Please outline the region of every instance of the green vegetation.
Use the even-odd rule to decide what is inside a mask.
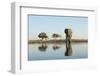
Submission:
[[[52,38],[53,38],[55,39],[51,39],[47,40],[48,38],[47,34],[44,32],[40,32],[42,33],[39,33],[38,37],[43,40],[36,39],[38,40],[29,40],[28,42],[29,44],[34,43],[55,43],[56,40],[56,43],[65,43],[66,41],[66,39],[56,39],[61,37],[62,36],[56,33],[54,33],[52,34]],[[71,42],[79,43],[80,42],[88,42],[88,40],[86,39],[71,39]],[[66,31],[65,30],[65,32],[66,32]]]
[[[60,35],[55,33],[51,36],[56,40],[56,38],[58,38],[62,36]]]
[[[38,37],[42,39],[43,41],[43,39],[47,39],[48,37],[45,32],[40,32],[42,33],[39,33]]]

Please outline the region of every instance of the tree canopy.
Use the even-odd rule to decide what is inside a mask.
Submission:
[[[48,37],[45,32],[40,32],[42,33],[39,33],[38,37],[41,38],[43,39],[41,40],[48,38]]]
[[[57,38],[62,36],[60,35],[55,33],[51,36],[56,39]]]

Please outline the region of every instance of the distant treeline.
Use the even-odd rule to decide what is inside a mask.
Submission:
[[[29,44],[34,43],[65,43],[67,41],[63,39],[58,39],[60,40],[43,40],[45,41],[41,40],[29,40],[28,42]],[[72,42],[78,43],[77,42],[79,43],[80,42],[88,42],[88,40],[86,39],[72,39]]]

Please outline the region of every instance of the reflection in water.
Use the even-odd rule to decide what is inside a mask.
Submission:
[[[57,59],[73,59],[84,58],[88,58],[88,46],[87,45],[89,44],[85,43],[72,43],[69,49],[68,47],[66,50],[66,43],[60,44],[56,44],[61,47],[55,51],[53,49],[53,45],[55,44],[48,43],[50,44],[47,43],[45,44],[29,44],[29,48],[28,59],[29,61],[36,60],[42,60]]]
[[[70,44],[67,40],[66,45],[66,49],[65,47],[66,51],[65,52],[65,56],[71,56],[72,54],[72,49],[71,42]],[[39,51],[44,52],[47,50],[48,46],[46,43],[43,43],[39,46],[38,47]],[[61,49],[61,45],[55,44],[53,44],[52,48],[54,51],[59,49],[60,47]]]
[[[56,43],[54,43],[52,47],[54,51],[55,50],[59,50],[57,49],[61,48],[61,45],[60,45]]]
[[[53,48],[52,46],[53,50],[57,50],[61,47],[59,46],[53,46]]]
[[[66,49],[65,56],[71,56],[72,54],[72,50],[71,43],[69,47],[68,48],[66,44]]]
[[[41,46],[38,47],[39,50],[44,52],[44,50],[45,52],[47,48],[47,44],[46,43],[42,43]]]
[[[39,51],[46,51],[48,47],[46,43],[43,43],[39,46],[38,47]],[[60,47],[62,46],[55,44],[52,46],[53,50],[58,50],[60,48],[62,48]]]

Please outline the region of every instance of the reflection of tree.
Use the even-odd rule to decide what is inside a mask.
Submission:
[[[59,46],[53,46],[53,48],[52,46],[53,50],[57,50],[61,47]]]
[[[42,45],[37,48],[41,51],[46,51],[47,47],[46,43],[42,43]]]
[[[57,43],[53,43],[53,47],[52,45],[53,50],[59,50],[57,49],[61,48],[61,44]]]

